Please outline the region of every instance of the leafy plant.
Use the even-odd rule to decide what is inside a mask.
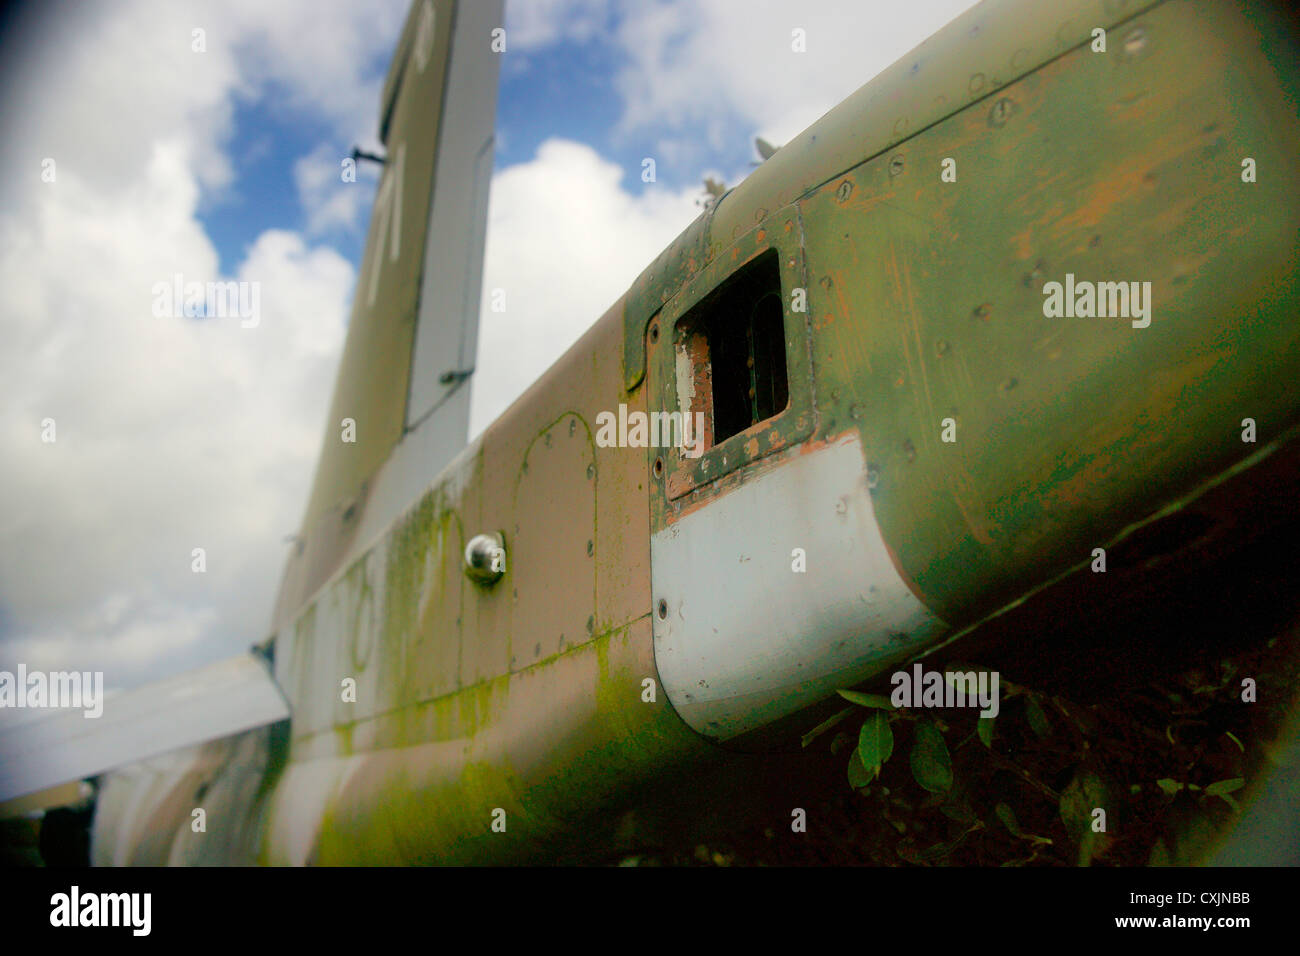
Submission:
[[[873,779],[879,775],[882,765],[892,756],[894,740],[888,716],[876,709],[865,720],[859,734],[859,741],[856,754],[869,777]]]
[[[917,725],[910,763],[913,776],[917,783],[929,792],[935,793],[946,792],[952,787],[953,777],[951,758],[942,734],[933,722],[925,721]]]
[[[895,709],[890,699],[882,695],[845,690],[839,690],[838,694],[847,700],[865,707],[891,710]]]
[[[1094,856],[1102,850],[1107,842],[1104,832],[1098,832],[1093,829],[1094,811],[1099,808],[1104,809],[1109,805],[1108,789],[1104,781],[1096,774],[1090,771],[1078,771],[1060,796],[1059,814],[1068,834],[1078,842],[1079,849],[1078,860],[1080,866],[1088,866]]]
[[[1052,724],[1034,695],[1027,695],[1025,701],[1025,714],[1032,731],[1041,739],[1050,736],[1052,732]]]
[[[1006,802],[999,802],[995,808],[995,813],[998,818],[1012,835],[1020,839],[1028,841],[1033,845],[1052,845],[1053,841],[1049,838],[1039,836],[1023,831],[1020,827],[1014,810]]]
[[[1171,778],[1162,778],[1156,781],[1157,786],[1168,796],[1173,797],[1184,790],[1191,792],[1201,792],[1208,796],[1216,796],[1223,800],[1235,811],[1240,811],[1239,803],[1230,795],[1245,786],[1245,778],[1231,778],[1218,781],[1203,788],[1196,784],[1180,782]]]

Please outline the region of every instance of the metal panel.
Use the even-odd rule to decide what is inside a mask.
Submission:
[[[1102,54],[1082,47],[834,181],[803,201],[821,434],[856,429],[878,478],[873,500],[881,528],[903,573],[938,615],[959,626],[977,620],[1087,556],[1094,547],[1252,453],[1257,446],[1241,441],[1241,419],[1251,416],[1271,438],[1297,420],[1296,390],[1277,386],[1300,375],[1300,288],[1295,267],[1300,258],[1300,131],[1293,98],[1262,51],[1280,48],[1235,4],[1163,4],[1125,25]],[[1128,318],[1050,318],[1044,315],[1044,284],[1071,274],[1084,281],[1149,281],[1150,326],[1136,329]],[[1252,184],[1240,178],[1245,155],[1271,174]],[[945,156],[957,161],[957,182],[939,177]],[[942,421],[956,423],[956,441],[943,441]]]
[[[656,663],[671,702],[686,722],[706,736],[725,740],[783,717],[862,680],[939,637],[945,627],[912,593],[894,568],[874,517],[860,443],[853,434],[836,444],[789,456],[651,537]],[[793,551],[803,549],[807,571],[797,571]]]
[[[94,776],[116,767],[288,718],[290,710],[261,657],[250,654],[203,667],[141,688],[108,696],[99,719],[87,719],[81,710],[54,712],[48,717],[0,730],[0,800],[6,800],[65,782]]]
[[[510,663],[511,670],[521,669],[590,639],[595,601],[595,497],[593,441],[587,424],[573,414],[565,415],[533,441],[523,461],[516,496],[517,529],[511,552],[515,571],[513,599],[517,610],[528,609],[526,620],[519,620]],[[558,564],[568,569],[563,592],[557,592],[554,569]],[[565,499],[564,507],[555,507],[561,493]]]

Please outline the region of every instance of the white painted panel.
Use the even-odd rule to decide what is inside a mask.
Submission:
[[[651,544],[656,662],[671,702],[689,726],[712,738],[726,740],[786,716],[867,678],[903,651],[919,649],[942,634],[946,626],[916,598],[893,566],[875,518],[859,441],[851,435],[834,445],[792,456],[653,536]],[[792,571],[796,547],[806,552],[806,572]],[[659,600],[667,601],[667,619],[658,619]]]

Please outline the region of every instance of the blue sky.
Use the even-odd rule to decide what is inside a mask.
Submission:
[[[659,129],[648,125],[630,129],[621,126],[625,102],[613,82],[620,69],[620,50],[604,34],[568,37],[503,58],[496,122],[495,170],[528,162],[547,139],[559,138],[588,144],[605,158],[626,170],[625,184],[633,191],[655,187],[640,180],[643,158],[656,157],[657,184],[674,189],[699,186],[706,171],[743,168],[756,159],[751,131],[741,119],[722,112],[715,118],[728,132],[719,144],[698,133],[698,143],[677,163],[656,156]],[[197,214],[218,251],[223,272],[231,272],[258,235],[271,228],[307,230],[310,213],[298,191],[294,176],[294,162],[324,142],[340,157],[348,155],[354,145],[374,147],[373,137],[354,142],[340,136],[329,119],[294,102],[272,83],[255,97],[236,96],[229,147],[234,183],[203,196]],[[365,237],[365,223],[361,219],[329,229],[325,236],[334,248],[358,266]],[[388,68],[387,53],[372,58],[360,68],[363,74],[381,80]],[[357,208],[367,211],[373,199],[373,168],[362,170],[366,199]],[[611,25],[619,20],[611,11]]]
[[[331,136],[329,123],[301,108],[279,108],[272,99],[260,98],[256,100],[236,100],[230,157],[234,179],[231,187],[207,194],[200,203],[197,215],[220,255],[221,272],[228,275],[246,255],[251,243],[268,228],[304,230],[308,218],[294,182],[294,161],[318,142]],[[339,252],[357,264],[364,238],[358,231],[341,229],[331,239]],[[340,154],[346,155],[352,144],[345,150],[340,143]]]

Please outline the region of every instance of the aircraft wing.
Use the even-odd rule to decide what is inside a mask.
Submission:
[[[88,717],[82,709],[53,711],[34,720],[21,720],[0,727],[0,801],[6,801],[184,747],[227,736],[288,718],[290,710],[263,657],[251,652],[131,690],[106,696],[100,717]]]

